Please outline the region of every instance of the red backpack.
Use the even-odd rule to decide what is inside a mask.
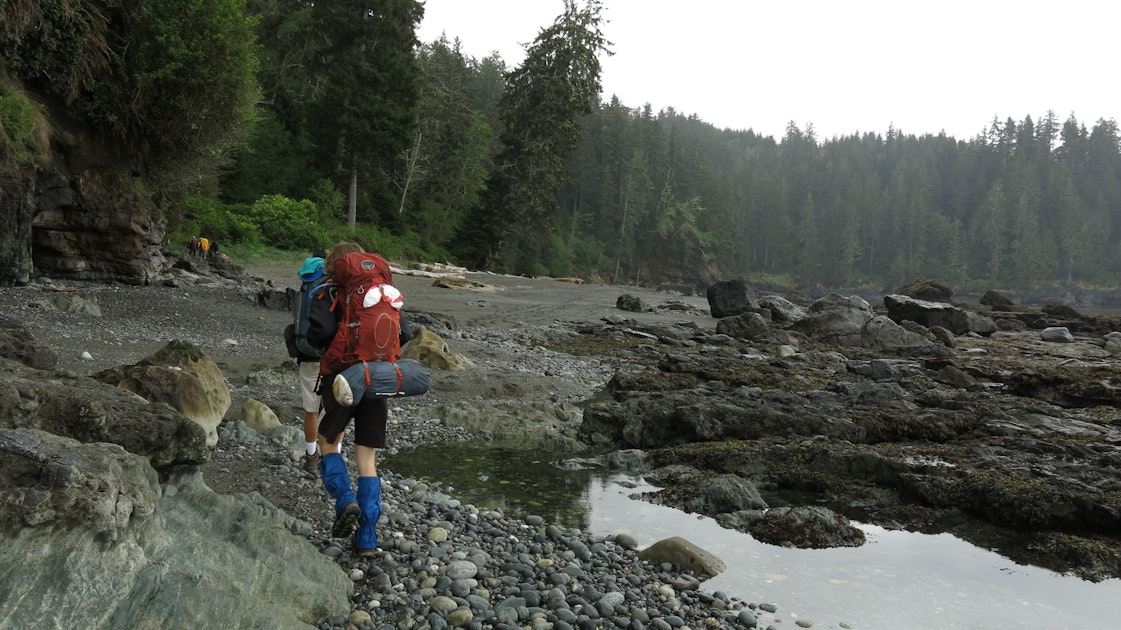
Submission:
[[[333,375],[362,361],[382,361],[395,362],[401,357],[400,334],[400,311],[403,299],[400,293],[392,284],[392,275],[389,265],[380,255],[371,253],[350,253],[340,257],[334,262],[333,275],[337,291],[333,308],[342,309],[337,331],[331,343],[321,358],[320,374]]]

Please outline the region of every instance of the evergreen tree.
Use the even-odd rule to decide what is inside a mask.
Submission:
[[[309,66],[310,78],[317,87],[311,110],[311,130],[333,167],[332,172],[348,185],[348,224],[352,229],[356,225],[360,174],[365,176],[364,197],[369,218],[376,218],[375,212],[386,218],[392,217],[399,206],[391,183],[398,159],[412,143],[419,90],[415,30],[423,14],[423,5],[415,0],[337,0],[312,3],[311,16],[314,55]]]
[[[565,0],[565,11],[551,26],[543,30],[528,48],[525,62],[508,75],[508,85],[499,106],[503,127],[500,133],[502,148],[487,187],[483,209],[473,220],[461,239],[464,259],[471,267],[493,267],[513,237],[517,238],[519,248],[524,252],[533,250],[554,223],[558,213],[557,196],[568,175],[568,160],[580,137],[580,118],[592,111],[600,91],[599,52],[606,52],[608,44],[600,30],[602,6],[600,0],[589,0],[584,8],[577,7],[574,0]]]
[[[821,273],[825,263],[823,256],[825,250],[822,240],[822,235],[819,229],[818,211],[812,194],[808,194],[801,210],[801,222],[799,229],[800,248],[797,271],[797,276],[801,284],[810,286],[821,280]]]
[[[444,250],[466,217],[478,205],[488,172],[487,167],[494,133],[476,103],[479,64],[462,53],[457,42],[453,45],[442,38],[421,48],[419,56],[423,80],[413,147],[411,153],[413,166],[410,184],[415,194],[402,189],[399,218],[407,228],[420,235],[422,245],[431,252]]]

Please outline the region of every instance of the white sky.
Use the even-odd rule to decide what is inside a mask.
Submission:
[[[748,129],[781,139],[790,120],[804,130],[811,122],[820,141],[857,132],[885,133],[891,126],[907,135],[944,132],[959,139],[969,139],[986,129],[993,118],[1037,121],[1050,109],[1064,122],[1071,113],[1089,129],[1098,119],[1121,119],[1121,80],[1118,30],[1121,25],[1121,3],[1104,0],[1067,0],[1061,3],[1001,0],[949,0],[918,2],[896,0],[603,0],[603,31],[616,55],[601,58],[604,102],[614,94],[629,108],[651,104],[655,113],[667,106],[723,128]],[[510,69],[521,63],[527,45],[564,10],[563,0],[425,0],[425,16],[416,34],[426,44],[445,33],[451,42],[459,37],[464,53],[479,59],[497,51]]]

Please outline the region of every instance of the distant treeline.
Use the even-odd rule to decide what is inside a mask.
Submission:
[[[958,287],[1026,289],[1056,282],[1116,286],[1121,268],[1121,149],[1116,121],[1099,119],[1089,130],[1072,116],[1061,122],[1049,111],[1039,121],[993,120],[986,134],[964,141],[941,135],[910,136],[894,130],[822,140],[790,123],[781,141],[748,131],[718,130],[700,120],[666,111],[632,110],[614,102],[601,107],[584,121],[585,137],[574,159],[573,183],[562,192],[564,242],[583,244],[579,266],[647,281],[678,276],[697,277],[702,272],[760,278],[780,276],[779,283],[802,287],[895,287],[916,277],[931,277]]]

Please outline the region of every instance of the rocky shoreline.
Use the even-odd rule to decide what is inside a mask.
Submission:
[[[1116,322],[1059,310],[988,312],[985,334],[947,329],[982,325],[976,315],[933,309],[936,324],[898,326],[855,298],[797,305],[777,298],[754,300],[736,314],[713,317],[704,298],[661,295],[635,288],[575,286],[546,279],[479,277],[471,288],[434,288],[431,276],[401,277],[409,318],[443,335],[451,351],[470,359],[471,368],[437,374],[431,394],[392,404],[390,450],[478,438],[516,441],[646,476],[666,488],[646,499],[715,517],[723,525],[780,545],[833,546],[863,542],[847,519],[921,530],[966,518],[1015,528],[1049,559],[1024,558],[1099,580],[1119,573],[1116,531],[1121,438],[1114,415],[1121,376],[1109,341]],[[157,287],[46,283],[0,290],[1,315],[24,325],[39,349],[17,351],[25,367],[5,367],[23,384],[19,398],[43,401],[33,383],[82,382],[81,375],[136,362],[174,339],[187,339],[205,351],[222,371],[232,399],[214,446],[194,465],[199,479],[161,472],[164,495],[202,484],[222,496],[262,497],[266,516],[309,543],[316,556],[342,568],[348,605],[301,621],[323,628],[564,627],[741,628],[781,624],[777,602],[751,602],[698,588],[703,574],[686,565],[644,560],[628,536],[593,537],[547,523],[540,516],[516,517],[460,503],[452,488],[383,472],[386,503],[379,556],[370,562],[353,557],[348,542],[329,537],[331,506],[314,473],[303,469],[295,372],[278,337],[288,314],[261,306],[288,287],[287,272],[221,273],[188,262]],[[261,401],[280,416],[282,425],[259,434],[237,418],[248,400]],[[774,495],[791,490],[816,497],[811,507],[774,504]],[[1038,327],[1073,329],[1069,343],[1043,342]],[[58,295],[82,295],[101,315],[72,306],[59,310]],[[31,366],[45,354],[56,356],[60,367],[37,376]],[[285,623],[258,619],[264,627],[287,627]]]
[[[65,379],[133,363],[175,339],[188,339],[207,351],[224,372],[233,402],[218,430],[219,438],[193,480],[164,480],[162,494],[184,496],[201,483],[222,495],[264,498],[266,516],[311,543],[313,549],[336,564],[350,582],[348,609],[312,621],[319,628],[472,628],[571,627],[728,628],[751,627],[773,620],[777,604],[745,602],[725,593],[708,593],[699,588],[703,574],[671,564],[639,560],[635,542],[625,537],[594,538],[582,532],[557,527],[536,516],[517,518],[463,504],[451,496],[452,489],[403,478],[385,469],[382,549],[373,561],[354,557],[349,542],[330,538],[331,508],[316,474],[302,467],[294,373],[275,334],[287,315],[258,306],[260,293],[274,286],[268,279],[183,273],[174,287],[131,287],[77,283],[38,283],[25,287],[0,289],[1,316],[21,323],[34,339],[34,356],[54,355]],[[410,449],[424,443],[468,440],[483,434],[433,418],[435,407],[476,404],[492,393],[572,405],[602,385],[612,369],[608,363],[546,350],[539,342],[550,326],[542,319],[543,329],[525,333],[499,326],[455,325],[455,349],[473,358],[472,371],[441,374],[440,384],[427,399],[402,400],[392,408],[391,449]],[[236,419],[240,407],[249,399],[261,399],[284,419],[284,426],[260,435]],[[58,296],[82,296],[91,308],[54,305]],[[253,627],[290,627],[284,617],[256,619]],[[460,294],[462,306],[488,313],[480,298]],[[413,310],[414,318],[445,317]],[[42,377],[49,381],[61,373],[47,371]]]

